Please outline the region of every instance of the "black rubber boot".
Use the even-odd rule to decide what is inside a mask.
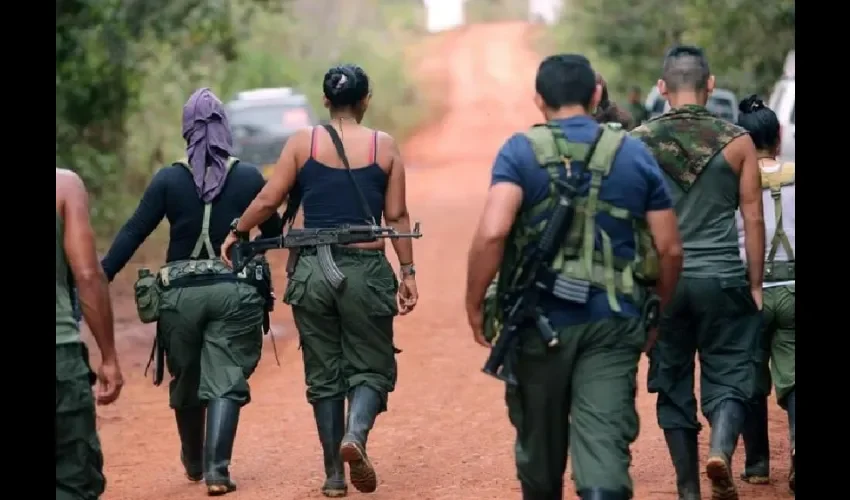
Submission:
[[[367,436],[374,425],[375,420],[383,405],[381,395],[373,389],[365,385],[359,385],[349,392],[349,408],[347,430],[340,448],[342,458],[349,466],[349,474],[351,483],[358,491],[366,493],[374,492],[377,487],[377,477],[373,467],[366,453]]]
[[[629,500],[633,497],[629,492],[608,490],[599,488],[587,488],[579,491],[578,493],[580,500]]]
[[[731,461],[746,418],[746,410],[743,403],[735,400],[727,400],[720,403],[711,418],[711,430],[709,459],[706,464],[706,473],[712,485],[712,500],[738,500],[738,495],[732,474]]]
[[[700,489],[698,442],[698,431],[694,429],[665,429],[664,435],[673,464],[677,480],[678,500],[701,500]]]
[[[204,456],[203,452],[204,446],[204,424],[205,412],[203,407],[175,409],[176,422],[181,444],[181,461],[184,467],[186,476],[190,481],[197,482],[202,480],[204,476]]]
[[[768,400],[766,396],[753,401],[750,405],[748,413],[746,417],[742,435],[745,451],[745,467],[740,479],[751,484],[769,484],[769,459],[770,455],[769,446],[768,421]]]
[[[795,389],[787,396],[786,405],[786,409],[788,414],[789,424],[789,429],[791,444],[791,468],[789,476],[789,487],[791,491],[795,493],[795,481],[796,461],[795,448],[796,450],[795,439],[796,407]]]
[[[325,400],[317,401],[313,406],[319,437],[323,451],[326,478],[321,491],[324,496],[334,498],[346,496],[347,492],[344,464],[341,457],[340,449],[345,428],[345,400]]]
[[[217,399],[209,402],[207,407],[205,455],[205,480],[209,496],[216,496],[223,495],[236,490],[236,485],[230,478],[229,470],[240,411],[239,403],[225,399]]]
[[[563,500],[563,484],[551,491],[544,492],[533,489],[532,487],[524,483],[521,483],[522,499],[525,500]]]

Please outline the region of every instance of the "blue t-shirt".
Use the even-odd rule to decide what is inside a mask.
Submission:
[[[625,208],[636,218],[645,219],[646,212],[672,208],[672,200],[657,162],[642,142],[631,137],[626,137],[616,155],[609,175],[603,178],[599,198],[617,207]],[[523,191],[523,209],[536,205],[548,195],[550,179],[548,172],[538,164],[529,140],[523,134],[515,134],[504,144],[494,162],[491,184],[509,182],[520,186]],[[553,326],[558,327],[581,324],[609,318],[615,314],[609,307],[606,291],[593,287],[588,304],[582,305],[566,302],[544,292],[540,303]],[[601,250],[600,227],[610,236],[614,256],[628,260],[634,259],[636,250],[632,222],[615,219],[601,212],[596,218],[596,248]],[[599,125],[587,115],[558,121],[568,141],[590,144],[595,139]],[[639,311],[629,298],[621,296],[619,301],[622,311],[620,315],[628,317],[639,317]],[[589,188],[589,174],[583,168],[575,173],[580,173],[579,193],[586,194]]]

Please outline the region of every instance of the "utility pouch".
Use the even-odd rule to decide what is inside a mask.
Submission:
[[[138,272],[138,278],[134,285],[134,294],[138,315],[141,322],[145,324],[155,322],[159,319],[160,309],[161,290],[156,277],[148,268],[140,268]]]

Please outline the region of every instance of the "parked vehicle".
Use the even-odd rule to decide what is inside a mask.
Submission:
[[[715,88],[709,98],[707,105],[707,109],[724,119],[729,121],[736,122],[738,115],[738,100],[734,93],[725,89]],[[651,119],[662,114],[670,109],[669,104],[659,92],[657,87],[653,87],[646,98],[645,105]]]
[[[790,51],[786,58],[783,70],[783,76],[774,86],[768,105],[776,114],[781,126],[781,144],[780,159],[784,161],[795,161],[795,51]]]
[[[234,99],[225,105],[233,133],[234,149],[235,155],[244,161],[258,165],[267,177],[278,158],[288,138],[297,130],[304,127],[318,124],[318,120],[306,97],[290,88],[265,88],[248,90],[237,93]]]

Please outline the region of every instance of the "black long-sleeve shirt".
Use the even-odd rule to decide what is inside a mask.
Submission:
[[[154,175],[135,212],[119,231],[102,263],[105,273],[110,281],[121,271],[141,244],[156,228],[164,217],[168,219],[171,227],[166,262],[188,259],[200,236],[203,220],[204,204],[197,194],[192,175],[186,167],[181,165],[172,165],[161,169]],[[264,186],[265,181],[255,165],[239,162],[231,168],[222,191],[212,203],[209,228],[209,235],[216,255],[220,254],[220,248],[230,230],[230,223],[242,214]],[[265,238],[281,235],[282,225],[280,216],[276,213],[259,227]],[[206,257],[206,249],[200,254]]]

